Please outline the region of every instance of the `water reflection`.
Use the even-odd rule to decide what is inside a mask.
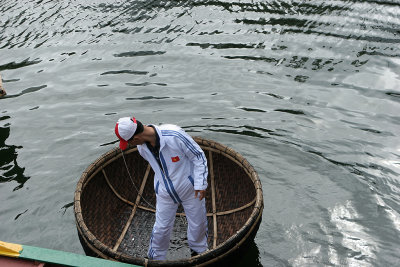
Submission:
[[[347,251],[348,258],[344,261],[347,266],[359,266],[362,261],[363,266],[373,266],[369,262],[377,257],[374,255],[377,253],[378,249],[377,245],[372,242],[372,238],[365,230],[363,226],[359,222],[362,218],[354,207],[351,201],[347,201],[344,205],[337,205],[330,210],[331,217],[331,221],[341,236],[341,244]],[[337,262],[336,260],[340,255],[335,255],[335,251],[331,250],[331,258],[333,264],[342,264],[342,262]]]
[[[10,186],[20,189],[29,178],[17,163],[24,152],[24,165],[33,177],[45,171],[49,177],[61,177],[44,187],[37,178],[30,181],[42,190],[39,195],[49,194],[51,186],[64,189],[50,200],[64,204],[59,213],[69,215],[71,193],[76,185],[74,180],[92,159],[116,142],[106,123],[127,112],[140,112],[145,121],[177,123],[197,135],[205,135],[232,143],[249,155],[262,175],[266,202],[280,205],[270,205],[267,218],[261,226],[256,240],[258,247],[252,243],[243,265],[256,266],[260,265],[258,248],[262,250],[261,259],[264,266],[369,264],[368,259],[380,266],[394,266],[398,261],[398,236],[400,225],[398,115],[400,95],[398,70],[400,65],[399,34],[400,25],[398,0],[336,1],[271,0],[213,1],[206,0],[192,1],[68,1],[32,1],[3,1],[0,5],[0,70],[6,77],[8,97],[0,99],[0,121],[6,123],[0,125],[0,184],[5,191]],[[284,222],[291,226],[294,219],[280,213],[305,200],[292,194],[297,188],[308,188],[299,196],[310,195],[306,211],[298,214],[301,227],[290,229],[297,239],[288,239]],[[9,117],[4,114],[11,114],[21,124],[32,125],[29,136],[21,129],[11,133],[14,140],[26,140],[32,147],[5,145],[10,133]],[[40,214],[51,226],[39,225],[56,240],[62,228],[46,231],[59,223],[48,205]],[[25,211],[26,200],[16,206],[21,214],[0,210],[4,217],[37,220]],[[41,245],[47,246],[49,240],[30,230],[21,231],[36,240],[46,240]],[[64,241],[58,248],[69,250],[80,242]],[[279,222],[280,228],[269,230],[264,226],[272,221]],[[25,193],[21,191],[1,194],[5,199]],[[354,239],[353,226],[364,238]],[[59,168],[61,159],[69,161],[70,165]],[[75,235],[75,226],[70,224],[69,236]],[[318,183],[333,181],[338,187]],[[327,195],[338,192],[327,204]],[[280,238],[280,247],[269,232]],[[303,216],[314,218],[309,225]],[[47,157],[46,166],[37,163]],[[364,239],[373,244],[364,248]],[[9,232],[12,226],[8,226],[0,232]],[[307,182],[314,174],[319,178]],[[35,158],[29,154],[38,151]]]
[[[10,133],[10,128],[8,124],[0,128],[0,184],[9,182],[14,181],[19,184],[12,190],[15,191],[22,188],[26,182],[30,177],[25,176],[24,173],[25,168],[20,167],[17,162],[17,149],[21,149],[23,147],[11,145],[7,145],[5,142],[8,137],[9,137]],[[0,116],[0,121],[4,121],[11,118],[8,116]]]
[[[209,265],[213,267],[226,266],[239,267],[244,266],[248,266],[261,267],[263,266],[261,262],[260,261],[260,252],[258,247],[253,239],[247,241],[238,249],[239,250],[228,257],[223,259],[222,261],[218,262],[214,264]]]

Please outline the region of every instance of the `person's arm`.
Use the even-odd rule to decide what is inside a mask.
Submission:
[[[195,193],[195,197],[198,197],[201,201],[205,196],[205,191],[208,185],[207,182],[208,170],[206,157],[204,153],[200,147],[188,134],[180,130],[181,136],[178,140],[179,140],[180,147],[188,158],[191,160],[194,166],[193,175]]]

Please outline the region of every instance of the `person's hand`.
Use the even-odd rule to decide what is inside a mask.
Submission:
[[[196,199],[199,194],[199,200],[203,200],[201,199],[205,198],[206,190],[195,190],[195,197]]]

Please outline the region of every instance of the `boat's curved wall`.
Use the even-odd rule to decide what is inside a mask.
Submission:
[[[164,261],[147,261],[145,258],[153,224],[155,219],[155,198],[153,180],[154,174],[147,162],[139,154],[136,147],[131,147],[122,154],[119,148],[112,149],[99,158],[86,169],[79,180],[75,194],[74,208],[78,231],[85,250],[88,254],[135,264],[152,266],[167,265],[182,266],[207,264],[218,261],[230,254],[241,246],[246,240],[253,238],[261,221],[263,206],[263,200],[261,184],[257,173],[244,157],[232,149],[211,140],[195,137],[196,142],[201,146],[207,157],[209,172],[206,202],[208,221],[208,235],[209,251],[191,259],[186,239],[186,224],[182,208],[178,209],[176,221],[171,239],[170,260]]]

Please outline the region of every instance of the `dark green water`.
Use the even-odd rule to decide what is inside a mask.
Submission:
[[[257,266],[395,266],[400,264],[400,6],[399,0],[341,1],[135,1],[26,1],[3,0],[0,4],[0,72],[8,95],[0,100],[0,240],[79,253],[83,253],[76,231],[72,203],[76,184],[84,169],[101,154],[115,146],[114,125],[118,117],[134,115],[144,123],[173,123],[182,126],[191,134],[213,139],[233,148],[245,156],[258,172],[263,186],[265,207],[261,226],[255,239],[240,265]]]

